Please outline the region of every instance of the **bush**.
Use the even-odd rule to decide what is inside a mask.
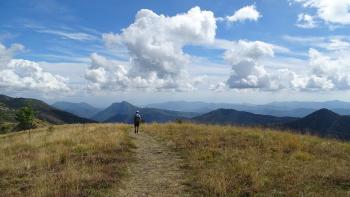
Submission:
[[[27,105],[23,107],[16,113],[16,117],[15,118],[18,123],[17,127],[21,130],[24,130],[31,129],[35,128],[34,121],[35,116],[35,112],[32,107],[31,105],[27,104]]]
[[[184,123],[185,122],[181,119],[177,119],[176,118],[175,123],[180,124]]]
[[[4,124],[0,124],[0,134],[2,134],[10,132],[12,128],[11,124],[10,124],[2,123]]]

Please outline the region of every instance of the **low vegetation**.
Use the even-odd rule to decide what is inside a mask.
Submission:
[[[115,196],[120,180],[126,173],[126,168],[127,164],[132,158],[132,144],[127,132],[131,126],[126,125],[98,124],[91,124],[87,125],[74,125],[50,126],[43,128],[15,133],[0,135],[0,196]]]
[[[18,126],[17,126],[19,130],[24,130],[31,129],[35,128],[34,119],[35,121],[35,116],[36,112],[34,110],[31,106],[32,105],[27,105],[19,109],[17,113],[15,118],[18,123]]]
[[[161,141],[165,141],[167,145],[177,151],[183,158],[183,168],[187,174],[188,179],[187,183],[189,191],[195,196],[248,196],[252,195],[273,196],[344,196],[349,195],[350,187],[350,144],[304,135],[272,131],[268,129],[221,126],[215,126],[173,123],[175,124],[155,124],[143,125],[141,132],[146,132],[156,137]]]
[[[140,132],[146,132],[182,156],[181,167],[185,174],[187,192],[192,196],[348,196],[350,189],[350,143],[304,135],[300,135],[263,128],[199,125],[181,122],[165,124],[145,124],[141,126]],[[0,196],[118,196],[122,180],[128,176],[127,167],[134,159],[132,140],[128,133],[132,130],[130,125],[95,124],[85,125],[66,125],[56,126],[50,125],[46,127],[27,131],[0,135]]]

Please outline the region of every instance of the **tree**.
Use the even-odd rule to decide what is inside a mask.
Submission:
[[[34,110],[30,104],[28,104],[23,107],[16,113],[16,117],[15,118],[17,122],[18,120],[18,125],[19,129],[24,130],[31,129],[35,127],[34,122],[35,115],[35,111]]]

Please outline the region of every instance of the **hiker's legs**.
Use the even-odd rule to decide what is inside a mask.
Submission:
[[[136,133],[140,132],[139,131],[139,125],[137,125],[136,128]]]
[[[136,135],[137,131],[137,127],[138,126],[134,125],[134,132]]]

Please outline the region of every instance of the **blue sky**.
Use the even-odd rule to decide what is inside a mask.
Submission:
[[[275,101],[298,100],[349,100],[350,92],[350,48],[350,24],[349,1],[306,0],[212,1],[192,1],[188,0],[166,1],[114,1],[110,0],[98,1],[13,0],[0,2],[0,89],[2,93],[14,96],[33,97],[52,102],[59,100],[84,101],[100,106],[105,106],[112,102],[127,100],[138,104],[142,104],[173,100],[196,100],[216,102],[251,103],[265,103]]]

